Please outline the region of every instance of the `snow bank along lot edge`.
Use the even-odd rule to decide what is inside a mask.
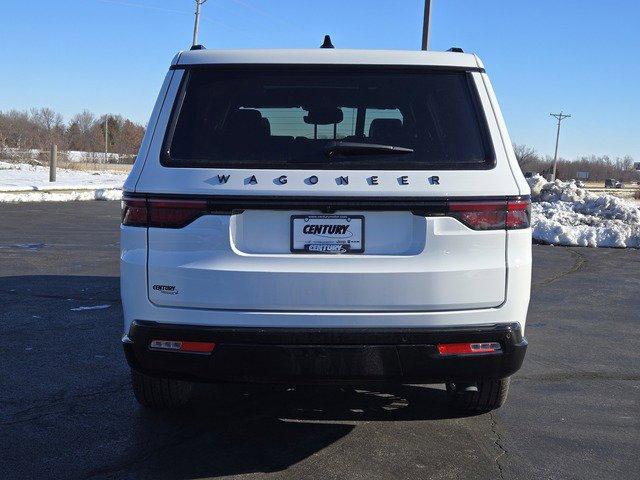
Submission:
[[[69,169],[57,169],[57,182],[49,182],[49,171],[48,167],[23,163],[14,163],[6,161],[0,161],[0,202],[40,202],[49,201],[53,202],[68,201],[107,200],[120,200],[122,185],[128,174],[106,171],[81,171]]]

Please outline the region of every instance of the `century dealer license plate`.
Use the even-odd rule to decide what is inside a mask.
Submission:
[[[364,216],[360,215],[296,215],[291,217],[291,253],[320,253],[329,254],[360,253],[364,252]]]

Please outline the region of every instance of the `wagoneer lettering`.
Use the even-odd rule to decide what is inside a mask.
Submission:
[[[531,277],[530,191],[519,168],[489,79],[476,55],[453,52],[415,52],[323,50],[230,51],[201,49],[177,55],[162,87],[135,164],[125,184],[122,204],[121,291],[124,316],[123,345],[131,369],[134,393],[141,404],[151,408],[184,405],[194,382],[375,383],[445,383],[450,403],[468,413],[498,408],[506,397],[509,377],[521,367],[527,346],[524,335]]]
[[[356,180],[362,182],[363,185],[373,186],[379,184],[379,176],[375,175],[363,176]],[[306,186],[310,187],[315,185],[320,181],[318,176],[314,175],[300,181],[301,186]],[[348,175],[342,175],[335,178],[336,185],[350,186],[350,180]],[[426,178],[425,185],[440,185],[440,176],[430,176]],[[285,185],[289,182],[288,175],[284,174],[274,178],[274,182],[281,185]],[[218,174],[217,177],[219,185],[227,184],[232,174]],[[399,185],[409,185],[414,177],[406,175],[397,178]],[[258,178],[254,175],[249,175],[242,186],[255,185],[258,183]]]

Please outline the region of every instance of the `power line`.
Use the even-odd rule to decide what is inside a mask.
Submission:
[[[159,11],[171,13],[190,14],[190,12],[180,10],[164,8],[155,6],[149,5],[140,4],[131,2],[115,0],[97,0],[103,3],[107,3],[116,5],[146,9],[154,10]]]
[[[557,132],[554,157],[552,177],[551,181],[555,181],[556,177],[557,164],[558,148],[559,142],[560,128],[562,120],[572,117],[570,114],[565,114],[561,111],[560,113],[555,114],[551,113],[550,116],[557,118]]]

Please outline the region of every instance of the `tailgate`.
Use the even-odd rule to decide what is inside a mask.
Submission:
[[[150,301],[159,306],[212,309],[293,311],[435,311],[498,307],[505,299],[506,267],[506,230],[473,230],[447,215],[420,215],[407,211],[340,210],[327,214],[321,211],[248,209],[236,214],[204,215],[181,229],[149,228],[148,278]],[[364,253],[292,253],[292,217],[309,215],[343,218],[361,218],[364,241]]]

